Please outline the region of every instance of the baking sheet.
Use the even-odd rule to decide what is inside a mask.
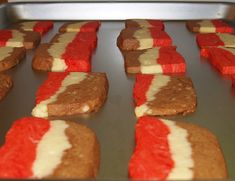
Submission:
[[[103,21],[100,29],[98,33],[98,45],[92,59],[92,70],[95,72],[106,72],[108,77],[110,87],[107,101],[101,110],[88,116],[73,117],[67,118],[86,125],[95,131],[98,137],[101,148],[101,162],[99,174],[96,178],[101,180],[106,179],[112,180],[117,179],[123,180],[127,179],[128,172],[128,162],[133,151],[134,145],[134,127],[136,122],[136,118],[134,114],[134,106],[132,96],[132,89],[134,82],[134,78],[126,75],[124,70],[123,59],[119,50],[116,46],[116,40],[119,33],[124,26],[124,21]],[[235,92],[232,88],[230,79],[222,76],[204,59],[200,58],[194,35],[187,30],[183,21],[166,21],[166,30],[173,39],[178,51],[185,57],[187,64],[187,75],[192,78],[198,98],[198,105],[195,113],[185,116],[181,116],[171,117],[172,120],[183,120],[198,124],[211,130],[218,138],[224,152],[231,180],[235,178],[235,157],[234,153],[235,147]],[[27,51],[27,57],[17,66],[7,72],[12,75],[14,82],[14,87],[8,95],[0,104],[0,143],[3,143],[4,137],[6,132],[10,127],[13,121],[24,116],[30,116],[31,111],[34,106],[35,98],[35,93],[40,85],[47,78],[46,73],[32,70],[31,65],[32,57],[34,51]],[[62,22],[57,22],[53,30],[43,37],[42,42],[47,42],[54,36]]]

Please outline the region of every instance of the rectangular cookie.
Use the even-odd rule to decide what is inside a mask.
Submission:
[[[208,53],[208,59],[212,65],[216,68],[223,74],[235,74],[235,49],[233,48],[218,47],[215,47],[207,49]]]
[[[32,65],[33,68],[37,70],[48,71],[57,72],[76,71],[89,72],[91,69],[91,51],[88,45],[79,43],[75,44],[57,43],[45,43],[43,44],[42,44],[37,48],[33,58]]]
[[[59,28],[59,32],[61,33],[70,32],[94,32],[98,31],[100,24],[101,24],[100,21],[96,20],[92,20],[94,21],[83,21],[73,22],[69,22],[64,24]]]
[[[105,73],[94,73],[72,72],[66,72],[62,73],[49,73],[48,78],[40,87],[36,94],[36,105],[31,114],[36,117],[65,116],[84,114],[96,111],[98,111],[105,101],[107,96],[108,88],[108,82]]]
[[[34,31],[40,33],[42,35],[46,34],[47,32],[53,28],[53,22],[51,21],[27,21],[25,22],[16,23],[18,24],[14,25],[13,24],[14,28],[25,31]]]
[[[32,49],[36,47],[40,42],[41,38],[39,33],[30,31],[24,31],[12,30],[8,30],[4,29],[6,30],[0,30],[0,47],[8,46],[11,47],[23,47],[27,49]]]
[[[134,86],[133,97],[136,105],[135,110],[136,117],[140,117],[145,115],[164,116],[182,114],[187,114],[195,111],[196,105],[196,94],[191,79],[183,76],[170,76],[158,74],[153,75],[149,74],[136,74],[136,81]]]
[[[3,99],[7,94],[10,90],[13,85],[13,83],[12,78],[8,75],[1,73],[0,74],[0,101],[3,100]]]
[[[144,117],[139,118],[135,128],[135,148],[130,160],[128,170],[130,179],[135,180],[220,180],[227,179],[228,176],[225,162],[221,148],[216,136],[207,129],[188,122],[178,121],[174,121],[153,117],[144,116]]]
[[[0,47],[0,71],[8,70],[9,69],[16,65],[25,57],[26,53],[25,48],[21,47]]]
[[[186,64],[184,58],[176,51],[176,47],[157,47],[153,48],[144,50],[126,51],[124,54],[125,65],[125,69],[127,73],[142,73],[146,74],[163,73],[182,73],[186,71]]]
[[[128,28],[146,28],[151,27],[158,28],[160,30],[164,30],[164,24],[161,20],[149,19],[127,19],[129,20],[125,20],[125,27]]]
[[[92,50],[96,48],[97,42],[97,37],[96,32],[70,32],[68,33],[59,33],[54,36],[50,42],[51,43],[83,43],[88,44],[91,49]]]
[[[191,20],[186,22],[186,25],[188,29],[192,32],[199,33],[231,33],[233,32],[233,28],[227,24],[227,23],[222,20],[216,19],[218,20]]]
[[[159,29],[155,28],[128,28],[122,30],[118,38],[117,43],[118,47],[122,50],[139,50],[151,48],[155,47],[166,46],[171,46],[172,44],[172,40],[168,34],[164,31],[160,31]]]
[[[15,121],[7,133],[4,144],[0,148],[0,177],[6,179],[83,179],[90,179],[96,176],[99,168],[100,156],[100,150],[97,138],[94,132],[86,126],[71,121],[63,120],[49,120],[40,118],[28,117],[24,117]]]

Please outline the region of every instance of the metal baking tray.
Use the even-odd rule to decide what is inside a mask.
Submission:
[[[111,180],[127,180],[128,176],[128,162],[133,151],[134,145],[134,130],[137,119],[134,114],[134,105],[132,97],[132,90],[134,82],[134,77],[125,75],[122,55],[116,45],[116,41],[117,37],[124,25],[123,19],[130,18],[156,18],[165,20],[166,30],[173,39],[178,51],[184,56],[187,63],[187,76],[192,78],[196,90],[198,103],[196,112],[185,116],[181,116],[169,117],[173,120],[183,120],[195,123],[209,129],[218,137],[225,156],[229,172],[229,180],[235,179],[235,156],[234,152],[235,148],[235,90],[231,86],[231,79],[222,76],[204,59],[200,58],[199,50],[196,44],[194,34],[190,32],[186,29],[184,20],[189,19],[222,18],[231,20],[230,23],[234,25],[235,13],[235,4],[219,2],[214,3],[194,2],[187,3],[183,2],[112,2],[88,2],[32,3],[13,3],[0,6],[0,26],[10,28],[12,23],[19,20],[42,19],[52,19],[61,21],[56,21],[54,29],[43,37],[42,42],[48,42],[54,35],[65,20],[96,19],[104,20],[98,33],[98,46],[92,57],[92,70],[95,72],[106,72],[108,77],[110,87],[107,100],[103,108],[98,112],[85,117],[83,116],[66,118],[84,124],[93,129],[97,133],[101,148],[101,162],[100,169],[97,179],[102,180],[106,179]],[[17,66],[6,72],[13,76],[14,86],[8,95],[0,104],[0,143],[3,144],[5,134],[14,120],[24,116],[31,116],[31,111],[35,104],[35,94],[38,88],[48,75],[44,72],[40,72],[32,70],[31,63],[34,50],[29,50],[25,59]]]

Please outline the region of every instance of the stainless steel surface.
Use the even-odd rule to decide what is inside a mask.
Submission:
[[[197,19],[204,19],[223,18],[228,19],[235,20],[235,15],[234,11],[235,3],[224,3],[182,2],[160,2],[156,3],[152,2],[121,2],[117,1],[107,2],[95,2],[85,2],[77,3],[73,2],[61,3],[13,3],[8,5],[8,13],[10,18],[15,20],[28,19],[44,19],[63,20],[90,19],[113,20],[122,20],[130,18],[155,18],[167,20],[174,20]]]
[[[107,101],[102,109],[98,112],[86,117],[73,117],[67,118],[87,125],[95,131],[100,142],[101,148],[101,165],[98,179],[123,179],[127,178],[127,171],[128,161],[132,153],[134,144],[134,127],[136,122],[136,118],[134,114],[134,107],[132,97],[132,89],[134,81],[134,77],[128,77],[125,73],[123,65],[123,59],[119,50],[116,46],[116,39],[120,31],[124,27],[124,22],[103,22],[98,34],[99,39],[97,49],[93,56],[92,61],[93,66],[92,70],[96,72],[106,72],[108,76],[110,88]],[[191,77],[195,86],[198,98],[198,104],[196,112],[187,116],[182,116],[170,117],[174,120],[184,120],[198,124],[208,128],[217,135],[223,149],[229,170],[230,178],[235,178],[234,167],[235,169],[235,157],[234,153],[235,147],[235,99],[230,80],[222,77],[206,60],[200,58],[198,49],[195,42],[194,35],[186,30],[184,22],[166,22],[166,30],[171,36],[178,47],[178,51],[184,56],[187,62],[187,75]],[[13,121],[23,116],[29,116],[34,105],[35,99],[35,93],[40,85],[46,78],[46,73],[31,70],[31,63],[33,51],[28,51],[26,59],[17,66],[8,72],[13,76],[14,86],[9,95],[0,104],[0,128],[1,144],[3,141],[3,137]],[[43,38],[43,42],[47,42],[57,32],[57,28],[63,23],[56,23],[55,29]]]

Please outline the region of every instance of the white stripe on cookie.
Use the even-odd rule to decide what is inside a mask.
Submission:
[[[13,51],[13,47],[1,47],[0,50],[0,61],[1,61],[10,56]]]
[[[217,36],[219,36],[219,38],[223,41],[225,46],[227,47],[231,47],[235,48],[235,35],[226,33],[217,33]]]
[[[136,49],[146,49],[150,47],[153,47],[153,41],[151,33],[148,29],[144,28],[143,29],[139,29],[135,31],[133,37],[138,40],[139,44],[139,47]]]
[[[213,33],[216,32],[216,28],[212,22],[213,21],[207,20],[203,20],[197,23],[201,26],[199,28],[199,32],[206,32],[211,33],[209,32]]]
[[[12,38],[11,38],[6,42],[6,46],[15,47],[21,47],[25,46],[23,44],[24,40],[24,36],[25,34],[19,31],[15,30],[11,30],[12,34]]]
[[[34,30],[34,26],[35,26],[37,22],[35,21],[31,21],[33,22],[24,22],[20,24],[22,29],[26,31],[33,31]]]

